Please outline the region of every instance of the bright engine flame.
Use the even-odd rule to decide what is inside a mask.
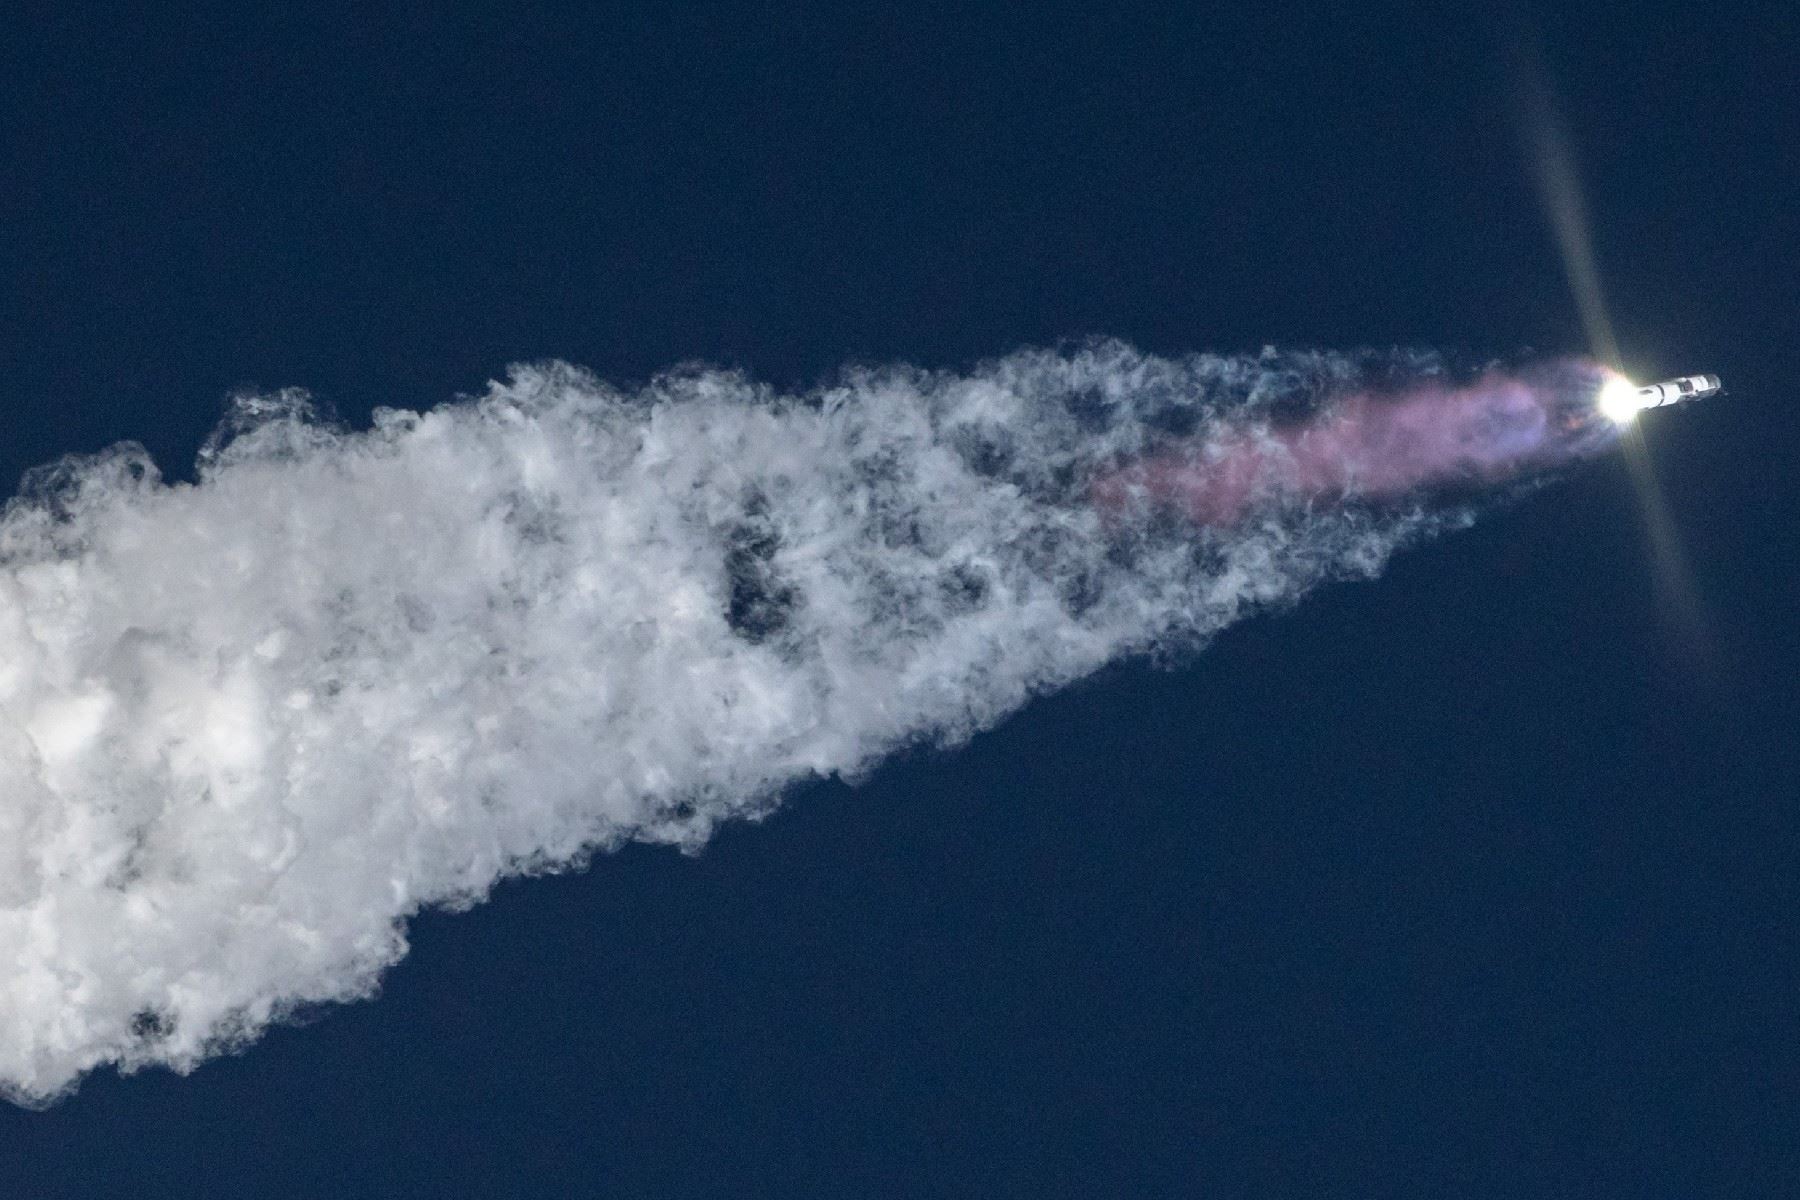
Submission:
[[[1600,410],[1606,417],[1620,425],[1629,424],[1644,406],[1639,390],[1630,380],[1621,375],[1612,375],[1605,383],[1598,394],[1597,403]]]

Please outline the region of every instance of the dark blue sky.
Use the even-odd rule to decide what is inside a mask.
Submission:
[[[811,786],[766,824],[728,829],[697,859],[632,848],[577,876],[511,883],[471,914],[425,916],[379,1001],[334,1010],[189,1076],[99,1074],[52,1112],[0,1111],[0,1193],[10,1196],[283,1195],[1770,1195],[1800,1191],[1800,795],[1795,313],[1800,310],[1796,21],[1790,6],[1574,6],[1536,19],[1587,179],[1597,250],[1627,362],[1640,372],[1717,371],[1731,397],[1648,420],[1646,435],[1699,599],[1684,617],[1660,593],[1627,466],[1610,459],[1358,584],[1239,627],[1175,672],[1127,665],[1038,705],[963,750],[894,762],[863,787]],[[1155,351],[1418,344],[1482,355],[1581,349],[1580,323],[1507,120],[1506,77],[1482,20],[1400,4],[1336,16],[1276,5],[1107,7],[694,5],[681,15],[590,6],[447,5],[275,17],[254,6],[105,12],[32,4],[0,45],[0,336],[7,429],[0,475],[129,436],[181,473],[235,386],[308,386],[354,424],[376,404],[425,405],[479,388],[510,361],[556,355],[624,380],[696,357],[803,384],[851,357],[956,366],[1023,345],[1106,332]]]

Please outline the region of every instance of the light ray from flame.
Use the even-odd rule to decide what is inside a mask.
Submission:
[[[1643,437],[1638,415],[1644,407],[1634,382],[1626,377],[1606,302],[1591,232],[1592,228],[1571,139],[1537,41],[1529,28],[1519,21],[1506,41],[1513,88],[1513,115],[1522,150],[1559,249],[1570,287],[1593,357],[1615,372],[1595,397],[1601,413],[1622,427],[1624,453],[1633,479],[1654,568],[1661,610],[1690,649],[1704,646],[1709,640],[1703,606]]]

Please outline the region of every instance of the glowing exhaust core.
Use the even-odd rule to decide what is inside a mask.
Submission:
[[[1599,409],[1607,418],[1620,425],[1629,425],[1644,406],[1639,390],[1630,380],[1621,375],[1613,375],[1602,386],[1597,398]]]

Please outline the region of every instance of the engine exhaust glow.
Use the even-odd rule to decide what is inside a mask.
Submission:
[[[1597,397],[1597,405],[1604,416],[1620,425],[1628,425],[1646,405],[1638,387],[1623,375],[1613,374],[1602,386]]]

